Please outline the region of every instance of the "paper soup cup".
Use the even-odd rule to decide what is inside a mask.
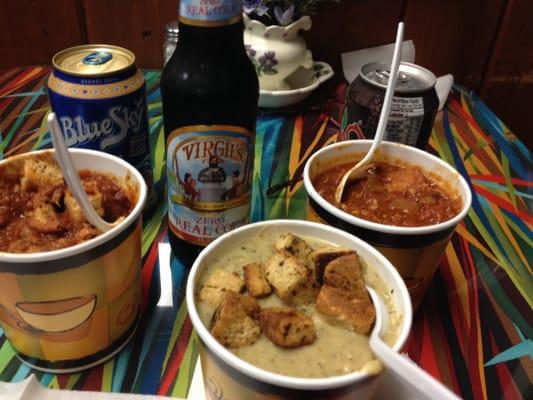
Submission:
[[[132,212],[119,224],[103,234],[74,246],[52,251],[24,254],[0,252],[0,323],[6,336],[20,359],[36,369],[58,373],[79,371],[107,360],[120,350],[132,336],[138,322],[140,301],[141,231],[142,225],[141,214],[146,198],[146,186],[141,175],[134,167],[117,157],[101,152],[82,149],[71,149],[70,153],[76,168],[111,174],[124,179],[137,193],[137,202]],[[20,155],[1,161],[0,166],[18,160],[54,150],[45,150]]]
[[[371,244],[386,256],[399,271],[407,286],[412,299],[414,310],[418,307],[437,267],[444,253],[446,247],[457,225],[466,216],[471,204],[471,192],[464,178],[446,162],[420,149],[392,142],[382,142],[380,149],[382,155],[413,165],[418,166],[441,179],[449,189],[461,196],[463,206],[459,213],[451,219],[441,223],[422,227],[404,227],[381,224],[356,217],[339,209],[319,195],[311,182],[314,177],[333,166],[354,160],[355,154],[363,154],[367,152],[372,142],[371,140],[353,140],[330,145],[315,153],[307,162],[304,171],[304,183],[308,198],[308,209],[307,216],[309,220],[321,222],[339,228],[356,236]]]
[[[291,232],[297,235],[318,238],[345,247],[354,249],[369,267],[374,269],[392,291],[392,299],[398,312],[403,315],[398,338],[392,349],[399,351],[403,346],[408,336],[412,320],[412,308],[407,288],[398,273],[386,258],[365,242],[336,228],[305,221],[289,220],[272,220],[244,226],[222,236],[207,246],[200,254],[193,266],[188,279],[186,296],[188,311],[193,325],[200,338],[200,354],[204,384],[208,398],[241,399],[327,399],[364,399],[370,397],[374,390],[379,376],[361,372],[325,378],[301,378],[285,376],[264,370],[241,359],[219,343],[211,334],[200,318],[196,303],[196,294],[202,273],[215,259],[240,243],[257,234],[267,231],[273,234]]]

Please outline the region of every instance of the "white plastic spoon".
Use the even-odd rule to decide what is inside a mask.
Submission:
[[[400,62],[403,38],[404,26],[403,22],[399,22],[398,26],[390,73],[384,100],[373,143],[363,159],[361,160],[353,167],[345,173],[336,189],[335,196],[335,200],[338,205],[341,202],[343,193],[347,182],[356,179],[364,172],[365,168],[371,161],[375,153],[381,142],[385,132],[390,112],[391,105],[398,74]]]
[[[53,145],[55,149],[55,157],[61,169],[64,178],[71,192],[79,204],[87,220],[100,231],[105,232],[112,228],[115,225],[109,223],[104,220],[97,214],[88,197],[83,187],[76,169],[73,163],[64,140],[62,132],[55,114],[53,112],[48,115],[48,123],[52,139]]]
[[[380,336],[388,324],[388,314],[387,309],[378,295],[373,288],[366,286],[374,304],[376,312],[375,324],[370,336],[370,346],[373,352],[380,361],[390,370],[409,386],[412,391],[418,394],[417,399],[461,400],[454,393],[406,357],[394,351],[382,340]]]

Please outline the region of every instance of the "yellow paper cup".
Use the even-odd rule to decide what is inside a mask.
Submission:
[[[461,196],[463,206],[459,213],[451,219],[441,223],[422,227],[404,227],[381,224],[356,217],[339,209],[319,195],[312,183],[313,178],[322,172],[334,166],[355,160],[355,156],[366,153],[371,146],[372,140],[353,140],[338,143],[328,146],[315,153],[307,162],[304,171],[304,183],[308,198],[307,219],[334,226],[352,234],[373,245],[391,261],[405,281],[412,299],[414,309],[417,309],[442,258],[446,247],[458,223],[466,216],[471,204],[471,191],[466,181],[457,171],[444,161],[424,151],[413,147],[391,142],[383,142],[380,148],[380,154],[421,168],[440,178],[453,191]]]
[[[141,175],[134,167],[117,157],[101,152],[82,149],[71,149],[70,153],[78,170],[86,169],[96,172],[109,173],[122,179],[137,192],[137,201],[133,210],[122,222],[107,232],[87,241],[67,248],[44,252],[23,254],[0,252],[0,323],[5,334],[19,358],[35,369],[57,373],[70,373],[90,367],[107,360],[119,351],[133,335],[138,321],[141,296],[140,286],[142,211],[146,198],[146,186]],[[45,150],[20,155],[1,161],[0,168],[14,161],[53,151]]]
[[[241,359],[219,343],[211,334],[200,318],[196,303],[196,295],[201,277],[204,271],[214,260],[239,243],[262,232],[278,234],[291,232],[296,235],[317,238],[348,248],[354,249],[369,267],[373,268],[391,290],[391,297],[396,309],[403,317],[401,322],[397,342],[391,347],[397,352],[401,350],[407,339],[412,324],[412,307],[407,289],[400,275],[385,257],[371,246],[359,239],[338,229],[321,224],[306,221],[290,220],[271,220],[247,225],[225,234],[210,244],[200,253],[191,270],[187,283],[186,296],[188,312],[194,328],[200,339],[200,354],[205,391],[208,399],[271,400],[294,399],[332,399],[345,400],[370,398],[375,390],[381,374],[372,374],[365,372],[355,372],[344,375],[325,378],[301,378],[285,376],[264,370]]]

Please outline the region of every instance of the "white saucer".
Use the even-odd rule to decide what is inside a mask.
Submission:
[[[289,86],[289,90],[278,90],[274,91],[266,90],[260,90],[259,103],[259,107],[274,108],[278,108],[298,103],[308,97],[319,85],[332,77],[334,72],[331,66],[324,62],[315,61],[312,68],[308,69],[301,67],[284,80]]]

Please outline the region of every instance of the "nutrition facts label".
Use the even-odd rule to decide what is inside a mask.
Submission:
[[[415,146],[419,135],[424,116],[423,97],[412,97],[408,98],[400,97],[393,97],[392,102],[391,111],[388,122],[385,136],[386,140],[403,143],[410,145]]]

